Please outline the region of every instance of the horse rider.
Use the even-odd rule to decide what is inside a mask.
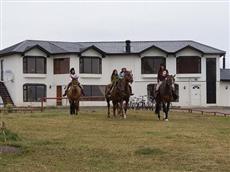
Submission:
[[[118,74],[118,71],[115,69],[114,69],[111,75],[111,86],[108,92],[110,96],[112,92],[112,91],[116,85],[118,81],[120,78]]]
[[[157,77],[157,84],[155,92],[157,94],[155,94],[156,96],[154,97],[157,97],[159,93],[159,89],[164,80],[166,79],[169,74],[169,73],[164,64],[160,64],[160,66]],[[178,97],[175,92],[175,88],[173,84],[172,89],[172,95],[174,100],[178,98]]]
[[[69,84],[68,84],[64,94],[63,93],[63,97],[67,95],[67,92],[72,83],[73,80],[77,81],[77,83],[81,90],[81,94],[84,96],[85,95],[84,92],[83,88],[78,80],[78,78],[79,78],[75,72],[75,70],[76,69],[72,68],[70,70],[70,80]]]
[[[119,78],[122,79],[124,78],[125,74],[125,72],[128,70],[126,68],[122,68],[119,74]]]
[[[119,78],[122,79],[124,78],[125,74],[127,71],[127,69],[126,68],[122,68],[119,74]],[[134,95],[132,92],[132,88],[129,84],[130,94],[130,95]]]

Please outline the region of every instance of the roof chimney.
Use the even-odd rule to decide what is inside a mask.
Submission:
[[[130,47],[131,41],[130,40],[126,40],[125,42],[126,44],[125,49],[126,53],[130,53],[131,51],[131,45]]]
[[[225,54],[223,57],[223,69],[225,69]]]

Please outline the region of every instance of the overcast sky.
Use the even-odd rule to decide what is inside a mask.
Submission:
[[[89,2],[59,1],[39,2],[39,0],[34,2],[15,0],[1,0],[1,26],[0,49],[4,48],[24,40],[29,39],[47,40],[74,41],[123,41],[128,39],[133,40],[193,40],[224,50],[228,52],[227,57],[227,67],[230,67],[230,58],[229,54],[230,48],[230,11],[230,2],[226,1],[218,1],[214,2],[203,0],[207,2],[195,2],[189,1],[185,2],[177,1],[171,2],[167,1],[163,2],[159,1],[147,2],[136,1],[128,2],[115,1],[111,2]]]

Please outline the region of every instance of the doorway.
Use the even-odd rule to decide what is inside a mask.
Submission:
[[[200,90],[201,86],[199,85],[192,85],[191,90],[191,105],[194,106],[201,106],[201,88]]]
[[[56,97],[58,98],[62,97],[62,86],[58,85],[56,88]],[[57,99],[56,104],[58,106],[62,106],[62,99]]]

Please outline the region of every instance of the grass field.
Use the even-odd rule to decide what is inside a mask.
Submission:
[[[171,112],[169,118],[170,122],[158,121],[153,112],[147,111],[129,111],[128,119],[110,119],[106,118],[106,109],[83,109],[77,117],[69,116],[67,110],[48,110],[42,113],[38,112],[25,114],[10,114],[2,115],[2,120],[6,121],[7,129],[18,135],[18,139],[12,139],[7,141],[8,144],[16,146],[21,149],[21,153],[13,154],[0,154],[0,172],[11,171],[35,172],[38,171],[44,172],[48,171],[52,172],[59,171],[81,171],[85,172],[90,171],[107,172],[111,171],[118,172],[128,171],[133,172],[152,171],[204,171],[215,172],[219,171],[224,172],[230,171],[230,117],[223,117],[177,112]],[[1,146],[5,143],[0,142]]]

